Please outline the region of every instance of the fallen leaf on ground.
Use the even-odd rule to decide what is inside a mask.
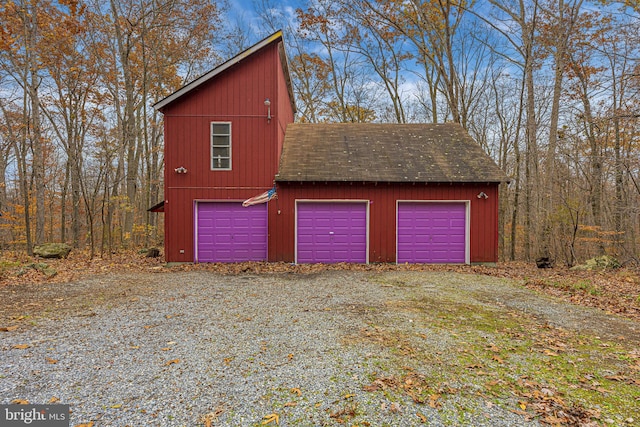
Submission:
[[[302,393],[300,389],[298,388],[291,388],[290,391],[292,393],[294,393],[298,395],[299,396],[301,396]]]
[[[425,424],[427,420],[426,416],[418,412],[417,414],[416,412],[416,415],[419,419],[420,417],[421,423]]]
[[[19,404],[24,405],[29,404],[29,401],[25,399],[15,399],[10,402],[13,404]]]
[[[378,384],[374,383],[372,383],[372,384],[364,386],[363,389],[364,391],[369,392],[374,392],[380,390],[381,388]]]
[[[47,357],[46,360],[49,364],[57,364],[58,361],[54,359],[50,358]]]
[[[211,412],[206,414],[202,416],[202,421],[204,425],[204,427],[212,427],[213,423],[213,421],[225,412],[225,410],[223,407],[219,407],[213,412]]]
[[[73,426],[75,427],[93,427],[94,424],[93,421],[88,422],[90,423],[84,423]]]
[[[279,415],[275,413],[273,413],[263,417],[263,421],[262,421],[261,425],[265,425],[275,422],[276,425],[279,425]]]
[[[31,347],[31,345],[27,344],[15,344],[17,345],[13,345],[12,348],[17,349],[26,349]]]
[[[330,413],[329,418],[335,418],[337,422],[341,424],[345,423],[349,419],[355,417],[356,413],[355,406],[347,406],[334,412]]]
[[[48,404],[49,403],[52,404],[60,402],[60,399],[54,396],[49,400]]]
[[[18,329],[18,327],[19,326],[16,325],[12,326],[4,327],[0,328],[0,331],[9,332],[13,331]]]
[[[174,360],[170,360],[165,363],[165,366],[169,366],[170,365],[179,363],[181,361],[178,359],[172,359]]]
[[[439,408],[441,405],[442,404],[438,401],[441,396],[440,394],[431,394],[429,400],[429,406],[432,408]]]

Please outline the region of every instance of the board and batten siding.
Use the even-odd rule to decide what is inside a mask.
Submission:
[[[195,260],[194,245],[194,201],[215,201],[234,200],[241,201],[272,188],[282,148],[283,128],[294,119],[285,83],[277,43],[273,43],[241,60],[209,81],[192,90],[163,108],[165,139],[165,255],[168,262],[191,262]],[[210,125],[213,121],[231,123],[232,170],[211,170]],[[271,120],[267,120],[267,108],[264,104],[266,97],[271,100]],[[175,168],[184,167],[188,172],[181,174],[176,173]],[[277,101],[284,97],[286,101]]]
[[[270,210],[269,261],[295,262],[295,200],[369,200],[369,262],[396,262],[396,235],[397,201],[444,200],[469,201],[469,258],[471,263],[492,263],[498,261],[498,183],[470,183],[460,184],[438,183],[327,183],[312,183],[278,182],[278,201],[268,202],[278,206],[274,216]],[[489,198],[477,198],[479,192],[484,192]]]

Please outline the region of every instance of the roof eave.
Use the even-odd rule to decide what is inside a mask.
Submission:
[[[283,69],[287,87],[290,103],[292,109],[294,114],[298,113],[297,112],[297,107],[295,102],[295,98],[294,94],[292,80],[291,82],[290,67],[288,57],[284,43],[280,43],[279,47],[279,51],[281,63]]]
[[[146,210],[149,212],[164,213],[164,208],[165,202],[164,200],[156,204],[148,209]]]
[[[341,183],[350,183],[354,182],[371,183],[406,184],[484,184],[499,184],[505,182],[510,182],[509,178],[501,179],[494,178],[479,180],[440,180],[432,181],[398,180],[382,180],[360,179],[348,178],[342,179],[338,179],[334,177],[330,179],[320,177],[308,178],[281,177],[276,175],[275,181],[283,183],[289,182],[302,183],[322,182]]]

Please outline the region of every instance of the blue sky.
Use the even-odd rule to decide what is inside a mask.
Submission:
[[[229,0],[231,19],[236,19],[248,28],[252,37],[251,42],[255,42],[267,35],[271,33],[270,29],[265,27],[260,19],[257,10],[272,9],[279,15],[283,17],[291,17],[295,13],[295,9],[303,6],[306,2],[297,0]]]

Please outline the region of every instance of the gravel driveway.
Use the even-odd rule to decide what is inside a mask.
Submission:
[[[208,271],[106,275],[62,285],[64,292],[59,298],[55,287],[41,290],[51,301],[29,308],[22,298],[0,326],[15,325],[0,334],[0,404],[22,399],[35,403],[59,402],[72,405],[71,426],[93,422],[93,426],[233,426],[276,425],[275,414],[280,426],[323,426],[327,425],[390,426],[449,425],[526,426],[539,424],[472,394],[450,396],[439,405],[420,404],[408,397],[366,387],[393,363],[395,350],[358,337],[380,325],[428,337],[430,351],[448,353],[448,336],[435,335],[413,310],[403,309],[403,303],[427,294],[441,296],[443,305],[454,295],[491,307],[507,307],[557,323],[566,321],[558,315],[569,308],[504,281],[491,277],[449,273],[386,273],[331,271],[314,274],[281,274],[222,276]],[[565,327],[586,328],[585,319],[620,333],[636,334],[635,324],[573,306]],[[8,307],[20,289],[3,289],[1,295]],[[15,316],[21,309],[32,314]],[[429,365],[413,369],[429,371]]]

